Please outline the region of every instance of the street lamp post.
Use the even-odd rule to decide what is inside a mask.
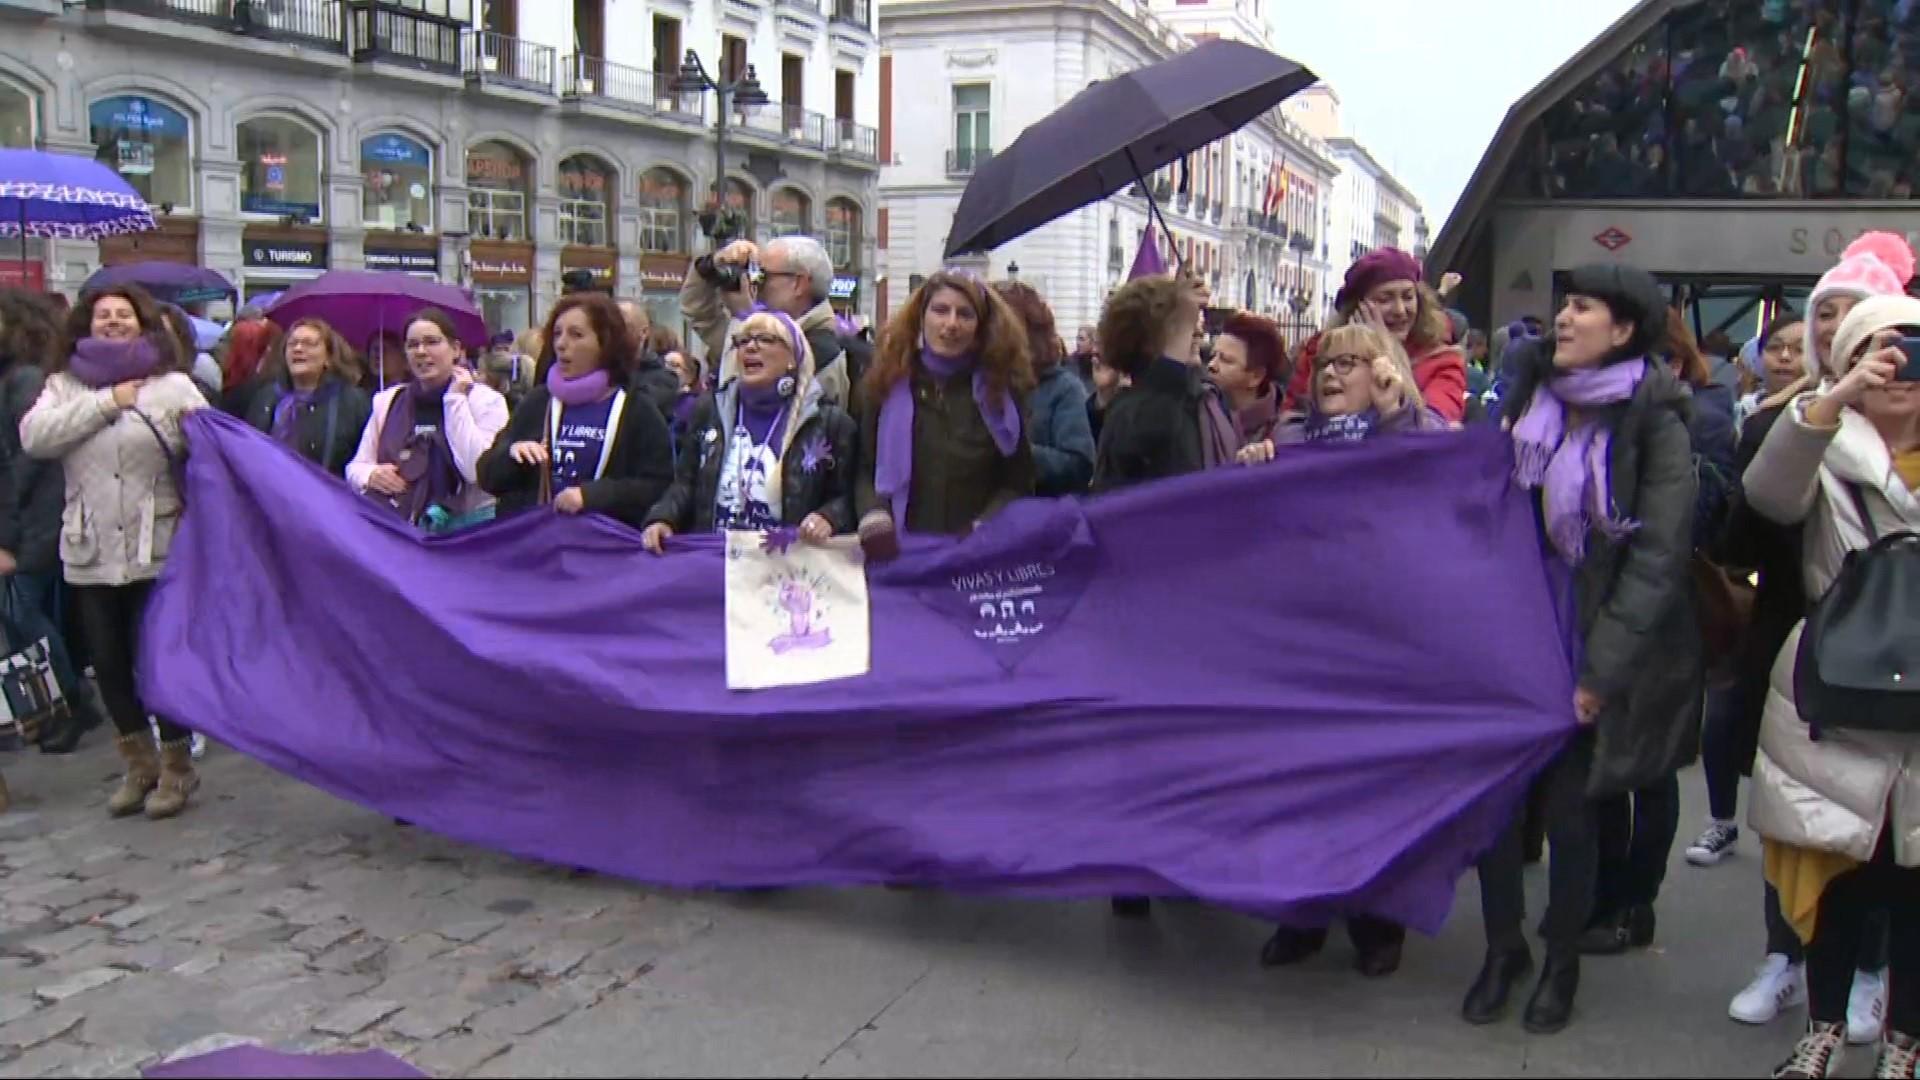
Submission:
[[[717,80],[711,76],[694,50],[688,48],[681,68],[669,88],[676,94],[715,93],[718,107],[715,129],[715,171],[713,185],[715,204],[715,227],[708,235],[713,235],[727,218],[731,208],[727,205],[725,185],[725,161],[729,114],[733,105],[754,109],[771,101],[759,82],[753,65],[748,64],[743,77]]]

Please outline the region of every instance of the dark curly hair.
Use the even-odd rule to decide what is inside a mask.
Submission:
[[[1169,275],[1143,277],[1126,283],[1111,296],[1101,314],[1097,335],[1101,359],[1109,366],[1130,377],[1136,376],[1155,360],[1160,358],[1169,320],[1173,317],[1181,301],[1182,283]]]
[[[68,370],[73,351],[79,342],[92,336],[92,323],[94,308],[100,300],[108,298],[124,299],[133,307],[141,332],[153,343],[161,358],[154,374],[188,371],[192,357],[182,351],[179,341],[163,320],[159,306],[150,294],[139,285],[127,284],[87,290],[68,313],[61,347],[48,360],[46,369],[50,374]]]
[[[868,402],[883,402],[896,383],[910,376],[920,351],[925,312],[933,296],[942,289],[955,290],[967,298],[979,315],[975,346],[991,395],[997,402],[1010,393],[1022,399],[1035,385],[1025,326],[1004,299],[972,276],[944,270],[931,274],[888,323],[881,336],[875,360],[862,385]]]
[[[1036,369],[1048,368],[1059,361],[1065,354],[1057,333],[1055,317],[1047,303],[1032,286],[1020,281],[1009,280],[995,283],[993,288],[1023,322],[1028,338],[1029,357]]]
[[[62,344],[59,310],[42,294],[19,288],[0,288],[0,370],[9,370],[19,363],[41,368],[48,363]]]

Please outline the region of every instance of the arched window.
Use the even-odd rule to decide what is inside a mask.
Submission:
[[[0,146],[7,148],[34,148],[37,143],[37,98],[34,93],[4,80],[0,80]]]
[[[771,194],[769,230],[770,238],[792,235],[807,234],[810,230],[810,202],[805,194],[790,188],[780,188]]]
[[[502,142],[490,141],[476,144],[467,151],[466,173],[469,201],[468,229],[473,238],[515,241],[524,241],[530,236],[526,211],[529,163],[517,149]]]
[[[241,210],[246,213],[293,216],[315,222],[322,219],[322,167],[324,159],[320,134],[304,123],[285,117],[266,115],[245,120],[237,128],[236,151],[241,163]]]
[[[120,95],[94,101],[89,110],[91,140],[96,148],[96,158],[117,172],[149,203],[185,208],[193,206],[191,125],[185,113],[144,95]]]
[[[754,189],[743,181],[736,179],[729,179],[725,187],[727,205],[741,216],[741,226],[737,234],[737,238],[754,238],[758,235],[755,226]]]
[[[653,168],[640,178],[639,196],[641,242],[644,251],[664,253],[685,253],[690,249],[687,240],[688,183],[680,174],[665,168]]]
[[[361,141],[359,165],[363,180],[363,224],[371,229],[432,231],[433,225],[433,189],[432,155],[428,146],[406,135],[390,132],[373,135]]]
[[[560,200],[559,215],[560,239],[563,244],[600,247],[611,246],[609,224],[613,216],[613,198],[617,181],[614,169],[603,160],[593,155],[579,154],[564,160],[559,166],[557,187]]]
[[[827,203],[825,238],[826,246],[837,273],[844,275],[858,276],[861,240],[861,211],[859,205],[847,199],[833,199]]]

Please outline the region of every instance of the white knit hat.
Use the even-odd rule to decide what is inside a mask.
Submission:
[[[1836,331],[1831,366],[1836,375],[1843,375],[1852,368],[1857,359],[1855,353],[1878,332],[1895,327],[1920,327],[1920,300],[1902,294],[1890,296],[1871,296],[1853,308]]]
[[[1829,297],[1849,295],[1861,301],[1874,296],[1901,296],[1914,274],[1916,257],[1904,238],[1891,232],[1869,232],[1860,236],[1845,249],[1840,261],[1821,278],[1807,300],[1803,362],[1809,375],[1816,383],[1826,377],[1815,344],[1815,314],[1820,303]],[[1844,355],[1835,336],[1835,356]]]

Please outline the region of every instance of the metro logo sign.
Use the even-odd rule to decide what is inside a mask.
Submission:
[[[1617,252],[1632,242],[1632,237],[1627,233],[1616,226],[1611,226],[1592,237],[1593,241],[1610,252]]]

